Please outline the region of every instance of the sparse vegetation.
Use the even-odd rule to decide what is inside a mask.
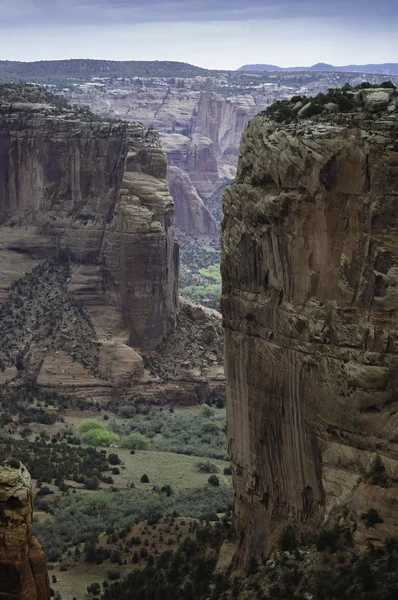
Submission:
[[[348,83],[341,87],[330,88],[327,93],[319,93],[313,97],[309,97],[305,95],[295,95],[289,100],[278,100],[261,113],[269,117],[279,123],[287,123],[295,121],[299,118],[299,111],[305,107],[305,112],[304,117],[309,118],[327,112],[327,105],[331,104],[335,106],[337,112],[351,112],[356,111],[359,105],[358,99],[355,93],[367,87],[371,88],[392,89],[396,90],[396,86],[392,82],[388,81],[380,84],[371,84],[366,82],[353,87]]]
[[[388,487],[388,480],[385,467],[380,456],[377,454],[368,473],[365,474],[364,480],[373,485],[385,488]]]

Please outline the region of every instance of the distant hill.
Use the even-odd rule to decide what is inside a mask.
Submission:
[[[64,60],[40,61],[32,62],[0,61],[0,82],[21,81],[32,81],[40,83],[44,83],[55,78],[62,79],[70,78],[85,82],[93,77],[171,77],[184,78],[209,75],[211,71],[185,63],[172,61],[122,61],[79,59]]]
[[[237,70],[242,71],[293,71],[306,71],[329,72],[343,72],[376,74],[397,75],[398,73],[398,63],[371,64],[363,65],[357,65],[335,66],[325,63],[318,63],[309,67],[289,67],[285,68],[267,64],[250,64],[242,66]]]

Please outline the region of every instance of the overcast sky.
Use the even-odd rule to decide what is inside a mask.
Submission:
[[[320,61],[338,65],[389,62],[398,62],[398,0],[218,0],[55,0],[0,0],[0,60],[33,60],[75,58],[97,58],[123,60],[179,60],[210,68],[234,69],[246,63],[270,63],[282,66],[310,65]]]

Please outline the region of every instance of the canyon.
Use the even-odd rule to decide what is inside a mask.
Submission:
[[[64,90],[64,95],[91,107],[97,114],[71,105],[37,89],[37,99],[0,102],[0,382],[3,397],[27,385],[90,402],[90,412],[105,406],[152,404],[193,406],[204,403],[224,405],[223,330],[219,313],[179,297],[179,249],[174,221],[185,236],[219,237],[220,211],[217,202],[226,180],[237,179],[223,192],[222,293],[228,421],[227,435],[235,488],[234,519],[237,543],[224,546],[225,573],[230,567],[231,552],[235,551],[234,567],[244,570],[254,559],[260,563],[276,548],[287,525],[298,535],[344,525],[359,549],[397,535],[396,510],[398,499],[398,326],[398,225],[396,215],[398,164],[398,94],[394,86],[329,93],[320,104],[307,98],[308,86],[261,88],[262,104],[245,92],[240,98],[224,95],[201,75],[182,82],[156,78],[150,81],[82,82]],[[0,468],[0,529],[5,530],[4,552],[0,558],[0,580],[12,583],[4,598],[47,599],[50,593],[42,552],[31,534],[31,484],[27,469],[11,460]],[[362,516],[374,509],[382,520],[370,529]],[[374,483],[370,475],[380,460],[384,471],[382,482]],[[253,115],[276,99],[289,99],[296,89],[300,96]],[[237,171],[234,166],[244,131]],[[55,435],[47,444],[59,444]]]
[[[222,309],[226,340],[225,363],[227,385],[228,441],[234,474],[235,498],[234,516],[237,535],[236,555],[242,564],[255,555],[259,560],[275,547],[278,538],[289,523],[303,533],[341,524],[349,528],[358,547],[398,534],[396,514],[398,495],[397,409],[398,405],[398,331],[397,327],[398,287],[398,224],[396,214],[398,164],[398,91],[378,88],[348,92],[345,99],[352,109],[340,111],[331,98],[316,115],[314,103],[304,104],[298,100],[274,107],[251,120],[243,139],[236,182],[225,191],[222,254]],[[388,485],[371,484],[368,478],[378,454],[385,469]],[[384,523],[369,530],[361,516],[373,507]]]
[[[217,382],[222,381],[220,324],[217,316],[185,304],[179,310],[178,287],[178,245],[175,240],[173,218],[174,206],[166,179],[166,159],[157,133],[140,124],[104,121],[90,113],[60,106],[50,97],[47,102],[3,103],[0,108],[0,157],[2,168],[0,176],[1,284],[1,383],[6,386],[35,382],[43,386],[62,386],[73,394],[103,399],[117,397],[136,383],[135,394],[142,382],[145,394],[159,394],[159,375],[150,376],[144,365],[143,354],[154,352],[169,334],[178,335],[182,317],[199,320],[191,326],[201,338],[203,325],[208,324],[207,343],[196,353],[192,374],[186,363],[188,358],[183,350],[174,357],[175,364],[184,363],[183,373],[173,371],[167,397],[184,394],[177,375],[186,380],[187,398],[196,398],[195,390],[209,387],[204,371]],[[215,350],[218,358],[206,359]]]
[[[243,133],[250,119],[277,100],[287,99],[298,93],[316,94],[336,85],[340,86],[347,81],[355,85],[364,79],[359,74],[307,73],[285,74],[281,73],[251,74],[239,72],[179,79],[171,77],[104,78],[98,77],[86,82],[73,85],[64,92],[69,100],[87,106],[99,116],[136,120],[159,131],[170,169],[169,180],[172,194],[176,204],[176,225],[185,231],[193,234],[214,233],[218,224],[206,207],[206,200],[220,184],[229,182],[235,178],[237,160]],[[176,167],[186,174],[185,181],[181,181],[177,192],[174,182]],[[372,82],[382,81],[382,75],[368,75]],[[200,198],[192,198],[192,186]]]

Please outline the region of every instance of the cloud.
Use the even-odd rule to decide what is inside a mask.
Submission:
[[[122,60],[180,60],[210,68],[237,68],[243,64],[261,62],[289,66],[327,62],[338,65],[397,61],[396,34],[398,27],[398,0],[250,0],[17,0],[0,0],[0,59],[19,60],[44,60],[68,58],[98,58]]]
[[[205,22],[246,21],[254,19],[269,20],[314,17],[324,18],[355,17],[360,21],[372,17],[385,18],[397,16],[398,10],[396,0],[332,0],[279,0],[204,0],[40,0],[0,0],[0,29],[7,27],[15,27],[32,24],[65,24],[84,24],[88,25],[118,23],[181,22]]]
[[[166,27],[164,23],[112,24],[90,27],[86,25],[26,26],[18,29],[19,44],[15,44],[15,32],[12,28],[0,34],[0,57],[12,60],[45,60],[71,58],[92,58],[116,60],[175,60],[215,69],[235,69],[247,63],[268,63],[282,66],[309,65],[318,62],[325,62],[337,65],[391,62],[396,61],[395,23],[376,32],[372,24],[359,28],[346,22],[340,24],[337,30],[331,21],[304,17],[270,21],[253,20],[244,22],[233,21],[219,22],[175,22]]]

